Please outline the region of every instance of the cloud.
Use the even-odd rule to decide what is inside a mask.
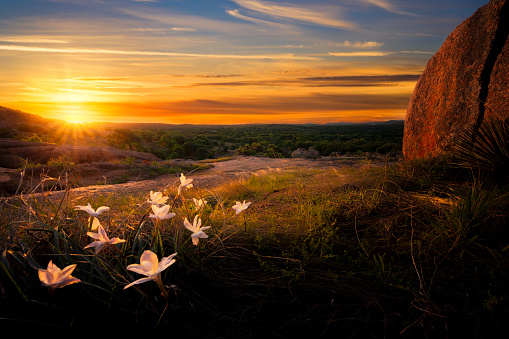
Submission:
[[[252,99],[213,100],[205,99],[186,100],[171,102],[133,103],[114,102],[100,104],[118,112],[125,118],[132,114],[132,117],[140,116],[138,112],[145,112],[149,115],[173,117],[180,116],[186,117],[187,121],[197,121],[192,119],[192,115],[201,116],[208,116],[224,122],[226,116],[233,116],[237,119],[251,115],[264,115],[268,116],[292,113],[299,113],[309,117],[309,112],[328,112],[336,114],[341,111],[370,111],[369,116],[378,110],[395,110],[406,111],[411,92],[395,94],[321,94],[315,93],[305,96],[294,97],[291,101],[286,97],[268,97]]]
[[[173,77],[186,78],[226,78],[237,77],[244,76],[241,74],[219,74],[213,75],[201,74],[197,74],[195,75],[173,75]]]
[[[214,87],[238,87],[243,86],[284,87],[351,87],[396,86],[402,82],[415,82],[419,79],[420,75],[410,74],[403,74],[399,75],[363,76],[342,76],[320,77],[310,77],[290,79],[251,80],[245,81],[215,82],[197,83],[187,86],[182,87],[203,87],[207,86]]]
[[[184,28],[188,30],[194,29],[195,30],[205,32],[217,32],[231,34],[231,32],[241,32],[245,29],[244,25],[235,23],[211,19],[204,17],[193,15],[180,14],[163,10],[156,11],[149,8],[143,8],[142,10],[138,8],[120,8],[119,10],[123,13],[140,19],[162,24],[166,27],[180,28]],[[193,28],[189,28],[191,24]]]
[[[121,81],[132,80],[132,78],[128,77],[76,77],[78,78],[73,78],[70,80],[79,81]]]
[[[247,15],[240,14],[238,9],[234,9],[236,10],[226,10],[226,13],[238,19],[239,19],[252,22],[258,24],[273,26],[279,27],[281,28],[286,26],[284,25],[270,21],[255,18],[246,16]]]
[[[163,32],[164,30],[165,29],[151,28],[132,28],[128,30],[130,30],[134,31],[149,32]]]
[[[232,0],[238,5],[253,12],[275,18],[290,21],[297,21],[315,25],[351,30],[356,28],[356,23],[338,19],[333,17],[327,12],[325,10],[321,11],[313,10],[312,7],[299,7],[291,5],[284,5],[271,2],[266,2],[258,0]]]
[[[198,31],[194,28],[184,27],[172,27],[171,30],[176,31],[186,31],[191,32]]]
[[[379,51],[360,51],[358,52],[331,52],[328,54],[332,56],[351,57],[370,57],[385,56],[396,53],[395,52]]]
[[[369,41],[365,42],[361,42],[357,41],[355,42],[345,41],[343,45],[349,47],[363,48],[367,48],[380,47],[384,45],[384,43],[382,42]]]
[[[396,6],[392,4],[389,0],[362,0],[365,2],[369,3],[373,5],[381,8],[389,12],[396,14],[411,16],[416,16],[416,14],[399,10],[398,10]]]
[[[31,43],[52,44],[65,44],[70,42],[66,40],[57,39],[53,39],[36,37],[0,37],[0,41],[15,43]]]
[[[0,50],[16,51],[35,52],[62,53],[91,54],[104,54],[127,55],[150,56],[184,57],[200,58],[231,59],[274,59],[279,60],[283,59],[296,60],[317,60],[317,57],[301,56],[296,56],[292,54],[270,54],[248,55],[218,54],[205,54],[185,53],[163,52],[150,51],[122,50],[93,49],[75,48],[53,48],[11,45],[0,45]]]

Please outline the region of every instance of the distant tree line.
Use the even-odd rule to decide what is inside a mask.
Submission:
[[[168,125],[151,128],[114,128],[106,137],[108,144],[117,148],[151,153],[162,159],[185,158],[198,159],[215,158],[235,153],[246,155],[261,155],[271,157],[290,157],[293,151],[299,148],[315,148],[322,157],[334,154],[363,153],[375,153],[384,154],[401,152],[404,125],[402,121],[371,124],[327,125],[283,125],[279,124],[261,125],[236,125],[232,126],[202,125]]]

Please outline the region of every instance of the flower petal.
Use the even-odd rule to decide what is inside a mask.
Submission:
[[[200,231],[192,235],[193,236],[201,238],[208,238],[208,235],[203,232],[204,231]]]
[[[96,254],[100,252],[100,251],[104,246],[107,243],[103,241],[95,241],[84,247],[84,249],[88,248],[95,247],[95,252]]]
[[[55,281],[55,279],[52,273],[48,271],[43,269],[39,269],[38,271],[38,275],[41,282],[44,286],[48,286],[53,284]]]
[[[60,281],[67,279],[71,274],[74,270],[76,268],[77,264],[71,264],[73,265],[69,265],[60,271],[58,278]]]
[[[112,245],[119,243],[127,242],[126,241],[126,240],[118,238],[119,237],[117,237],[112,239],[108,242]]]
[[[155,273],[157,274],[161,272],[171,265],[177,260],[173,258],[178,254],[176,253],[173,254],[167,257],[162,258],[159,264],[158,268]]]
[[[101,226],[99,226],[98,229],[98,235],[99,235],[101,240],[105,241],[109,241],[109,237],[108,237],[106,232],[104,228]]]
[[[91,230],[94,231],[100,226],[101,226],[99,220],[95,217],[93,217],[92,226],[91,225]]]
[[[55,287],[59,288],[72,284],[76,283],[81,282],[81,280],[77,278],[71,276],[65,280],[58,283]]]
[[[194,233],[195,232],[195,228],[193,224],[192,226],[187,219],[187,216],[184,221],[184,226],[190,231]]]
[[[99,234],[94,232],[87,232],[87,235],[92,238],[97,240],[101,240],[101,238]]]
[[[103,212],[110,210],[110,207],[104,206],[100,206],[102,207],[99,207],[96,211],[97,214],[101,214]]]
[[[148,275],[149,274],[146,270],[145,266],[138,264],[132,264],[128,266],[127,267],[126,269],[134,272],[140,274],[144,275]]]
[[[153,252],[149,250],[145,250],[142,254],[140,258],[140,264],[144,265],[143,261],[144,262],[149,262],[152,267],[157,267],[159,262],[156,254]]]
[[[153,278],[148,277],[146,278],[142,278],[135,281],[125,286],[124,289],[126,289],[134,285],[143,283],[149,281],[153,280]]]
[[[197,235],[193,233],[191,236],[192,241],[193,245],[196,245],[197,246],[199,242],[199,237],[194,236]]]

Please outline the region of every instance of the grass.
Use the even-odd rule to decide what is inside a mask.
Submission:
[[[74,333],[102,325],[120,333],[160,334],[201,338],[314,337],[337,338],[391,337],[412,338],[439,337],[505,337],[509,332],[506,320],[509,314],[507,285],[509,281],[508,204],[507,187],[495,181],[471,177],[443,160],[382,166],[358,166],[327,169],[271,170],[242,181],[235,181],[210,190],[201,189],[197,176],[192,189],[183,191],[184,201],[171,187],[166,190],[175,217],[158,223],[148,217],[147,192],[131,195],[81,197],[77,200],[16,199],[2,201],[0,276],[1,281],[0,320],[2,328],[57,329]],[[177,262],[162,273],[162,278],[170,298],[166,301],[153,281],[124,290],[123,286],[141,277],[125,269],[128,264],[137,263],[144,249],[152,249],[160,258],[178,251]],[[98,254],[82,248],[93,240],[85,235],[86,214],[73,208],[88,202],[95,208],[104,204],[112,209],[98,217],[111,237],[118,236],[128,241],[114,248],[107,248]],[[56,290],[53,300],[37,278],[37,268],[45,267],[50,258],[61,267],[73,263],[79,264],[74,273],[82,282]],[[208,202],[200,216],[210,238],[200,240],[199,246],[192,246],[189,231],[183,227],[182,218],[193,219],[195,212],[192,197],[205,198]],[[252,201],[249,208],[237,216],[231,208],[237,201]]]

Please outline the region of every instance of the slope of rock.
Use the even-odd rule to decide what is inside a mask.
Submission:
[[[406,160],[436,156],[450,150],[454,144],[456,136],[467,126],[478,125],[485,119],[496,117],[509,117],[509,44],[508,40],[509,28],[509,3],[505,0],[492,0],[459,25],[447,38],[437,53],[430,59],[413,92],[407,111],[403,144],[403,152]]]

